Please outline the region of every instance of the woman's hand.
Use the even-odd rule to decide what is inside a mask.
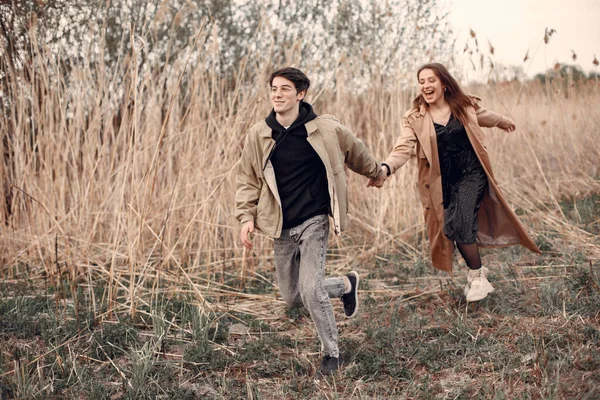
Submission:
[[[513,132],[516,128],[515,122],[509,119],[505,122],[500,126],[499,127],[503,130],[507,132]]]

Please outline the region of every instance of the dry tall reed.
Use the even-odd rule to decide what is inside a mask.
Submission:
[[[208,295],[221,300],[244,296],[222,281],[223,274],[246,275],[272,266],[272,245],[269,239],[257,236],[253,255],[244,253],[239,242],[239,227],[234,218],[234,174],[246,130],[270,110],[265,83],[272,66],[269,56],[247,57],[232,76],[223,76],[210,62],[211,54],[194,50],[192,64],[186,56],[169,68],[150,70],[138,67],[138,54],[127,54],[111,72],[99,64],[77,63],[70,71],[63,70],[59,59],[38,48],[39,54],[28,68],[29,81],[13,76],[12,86],[4,88],[13,114],[2,113],[0,129],[5,137],[4,189],[1,207],[6,220],[0,231],[2,251],[0,279],[14,280],[44,276],[52,280],[67,273],[73,281],[106,284],[108,297],[119,296],[133,313],[148,293],[166,292],[188,294],[208,307],[219,307],[204,300]],[[600,191],[598,164],[600,157],[600,98],[597,85],[548,92],[532,83],[521,92],[518,85],[469,87],[469,91],[484,97],[484,106],[514,118],[518,128],[514,134],[489,129],[485,137],[497,178],[511,205],[524,211],[523,220],[537,238],[551,230],[598,256],[597,241],[568,222],[557,204],[562,196],[581,196]],[[366,179],[349,173],[351,226],[342,238],[332,238],[332,246],[339,249],[327,268],[338,271],[360,257],[401,250],[416,258],[426,256],[421,208],[417,193],[415,165],[412,161],[379,190],[365,188]],[[367,91],[357,95],[353,89],[352,73],[344,59],[323,86],[310,88],[308,97],[319,114],[332,113],[364,140],[379,159],[385,158],[399,132],[401,118],[416,92],[401,87],[393,77],[374,77]],[[197,40],[201,44],[210,32],[200,30]],[[290,54],[290,64],[297,64],[298,54]]]

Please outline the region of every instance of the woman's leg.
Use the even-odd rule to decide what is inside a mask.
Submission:
[[[474,270],[480,269],[482,265],[477,243],[467,244],[458,244],[457,242],[457,246],[461,255],[465,261],[469,269]]]

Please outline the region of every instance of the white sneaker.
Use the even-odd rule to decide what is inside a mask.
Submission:
[[[467,284],[464,289],[464,296],[466,297],[470,289],[474,274],[470,273],[473,271],[480,271],[478,270],[470,270],[470,268],[467,272]],[[487,278],[488,272],[489,274],[489,269],[486,267],[482,267],[480,270],[483,275]]]
[[[483,270],[483,268],[476,270],[471,270],[467,273],[471,279],[470,287],[466,295],[467,302],[471,302],[478,301],[484,299],[487,295],[495,290],[494,288],[487,279]]]

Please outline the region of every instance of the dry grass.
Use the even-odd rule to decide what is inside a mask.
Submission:
[[[165,295],[174,301],[179,299],[234,320],[246,317],[301,342],[290,348],[285,360],[303,376],[313,369],[314,353],[298,353],[315,341],[309,325],[296,326],[281,318],[286,309],[277,296],[272,274],[272,245],[269,239],[257,236],[253,255],[243,251],[239,243],[239,227],[233,216],[234,172],[247,128],[267,114],[269,106],[264,83],[271,67],[268,57],[262,62],[242,63],[234,76],[222,77],[217,69],[204,69],[210,54],[194,54],[194,64],[184,58],[171,69],[149,71],[137,68],[135,53],[123,58],[113,72],[85,63],[65,72],[53,57],[40,56],[30,68],[31,81],[13,77],[4,90],[12,113],[5,108],[0,122],[4,143],[2,210],[6,222],[0,231],[1,259],[0,280],[10,288],[4,294],[20,299],[17,286],[30,281],[35,293],[50,289],[59,326],[61,307],[75,307],[75,320],[91,318],[93,327],[128,317],[145,327],[155,327],[156,302]],[[600,89],[594,81],[575,88],[558,82],[549,90],[534,83],[471,87],[469,91],[483,97],[485,106],[515,119],[518,129],[513,135],[488,129],[486,142],[500,186],[546,254],[541,259],[518,250],[486,251],[484,259],[491,266],[505,269],[504,289],[532,287],[538,290],[537,280],[569,279],[571,268],[597,264],[600,253],[597,213],[585,216],[575,200],[591,198],[600,191],[600,130]],[[342,238],[332,237],[327,269],[331,274],[355,268],[370,278],[364,294],[376,302],[392,302],[399,297],[409,298],[395,307],[433,296],[436,307],[411,313],[409,340],[423,340],[423,329],[446,328],[416,321],[444,309],[459,328],[479,336],[470,321],[462,325],[462,307],[443,308],[452,301],[454,281],[434,271],[427,263],[427,249],[416,185],[416,167],[412,161],[379,190],[365,188],[366,179],[349,173],[351,226]],[[385,158],[399,132],[400,117],[415,94],[401,88],[389,77],[374,78],[369,90],[357,96],[352,89],[352,73],[344,62],[321,87],[312,87],[308,99],[319,113],[332,113],[366,142],[378,158]],[[428,392],[422,380],[419,386],[401,385],[390,392],[361,381],[372,372],[361,370],[351,377],[360,383],[342,388],[322,388],[311,395],[329,399],[328,393],[369,397],[403,392],[408,397]],[[362,340],[375,315],[382,315],[376,329],[392,326],[396,317],[371,304],[371,316],[343,331],[344,340]],[[160,318],[172,331],[201,332],[202,321]],[[24,394],[28,370],[16,364],[2,376],[13,376]],[[259,393],[261,378],[233,367],[234,377],[250,374],[245,394]],[[144,371],[145,353],[168,359],[170,355],[145,348],[129,358]],[[109,358],[100,365],[123,378],[125,368]],[[272,383],[283,396],[289,386],[306,384],[288,376],[288,381]],[[218,353],[237,353],[232,343],[220,345],[211,337]],[[421,374],[430,367],[423,359],[418,366],[412,365],[410,374]],[[549,274],[523,273],[528,268],[553,268]],[[78,330],[60,350],[88,334]],[[542,384],[548,371],[538,366],[536,382]],[[504,328],[499,311],[490,330]],[[129,394],[139,380],[126,378]],[[369,356],[362,346],[355,355],[359,360]],[[377,332],[365,342],[377,346]],[[58,347],[36,355],[59,354]],[[388,376],[398,378],[409,372],[397,371]],[[546,354],[537,347],[527,354]],[[487,377],[493,381],[498,371],[493,369]],[[172,361],[182,362],[182,351]],[[498,341],[511,335],[498,333]],[[403,353],[387,357],[413,357]],[[251,364],[252,355],[240,362]],[[531,333],[534,343],[541,334]]]
[[[127,290],[134,311],[137,296],[156,285],[169,287],[192,286],[200,302],[207,289],[204,279],[212,282],[216,273],[251,270],[269,263],[271,248],[268,239],[259,238],[254,256],[242,252],[233,213],[234,171],[246,129],[267,114],[269,107],[263,84],[270,64],[241,65],[237,77],[219,77],[217,71],[204,69],[202,59],[192,66],[185,58],[173,69],[161,71],[138,71],[133,56],[127,57],[111,76],[102,68],[84,64],[66,73],[40,57],[32,68],[33,85],[16,79],[7,91],[13,115],[0,121],[11,155],[4,167],[6,205],[2,204],[7,223],[1,234],[3,275],[6,280],[40,276],[53,277],[67,269],[74,281],[102,280]],[[592,85],[567,92],[560,90],[548,96],[532,83],[518,98],[519,86],[475,87],[470,90],[484,97],[485,105],[517,120],[518,131],[510,135],[494,129],[485,136],[496,174],[511,204],[524,212],[524,220],[536,235],[544,235],[549,228],[586,247],[595,239],[573,227],[565,218],[557,202],[564,196],[583,196],[598,191],[598,156],[600,152],[597,123],[600,119],[598,88]],[[415,239],[423,236],[422,218],[416,192],[414,164],[406,166],[381,191],[365,189],[365,178],[350,175],[351,228],[343,239],[333,239],[340,255],[333,263],[334,268],[343,267],[352,259],[399,247],[414,255],[423,255],[423,246],[415,246]],[[354,96],[350,73],[339,66],[333,89],[330,84],[312,89],[316,111],[333,114],[365,140],[378,158],[385,158],[399,131],[400,117],[413,97],[388,78],[375,78],[369,92]]]

